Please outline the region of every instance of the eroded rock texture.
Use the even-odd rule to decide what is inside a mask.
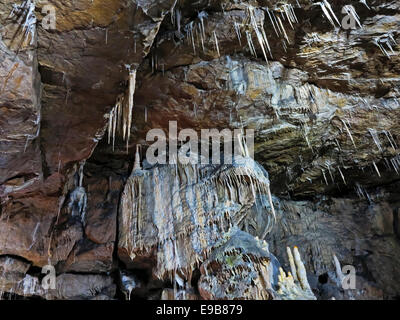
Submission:
[[[7,298],[84,299],[144,298],[151,299],[390,299],[399,298],[400,216],[399,173],[400,118],[399,63],[400,3],[394,0],[340,1],[290,0],[286,1],[94,0],[37,2],[0,0],[0,292]],[[255,129],[255,168],[241,172],[251,159],[224,166],[151,166],[145,161],[146,135],[151,128],[169,129],[169,121],[177,121],[178,129]],[[337,264],[355,266],[356,289],[343,290]],[[55,266],[56,288],[43,289],[41,267]],[[341,8],[351,4],[360,19],[349,29]],[[47,4],[56,12],[55,31],[44,26]],[[136,144],[141,144],[141,168],[133,167]],[[293,260],[286,249],[296,247]]]

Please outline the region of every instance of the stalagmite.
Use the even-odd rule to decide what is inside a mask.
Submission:
[[[139,148],[140,150],[140,145],[136,145],[135,161],[134,162],[133,171],[140,170],[141,170],[140,159]]]
[[[297,268],[297,275],[298,279],[301,284],[302,288],[305,290],[311,291],[307,278],[305,267],[301,259],[299,251],[297,246],[295,246],[293,250],[294,254],[294,258]]]
[[[293,275],[294,280],[298,280],[297,275],[296,269],[293,256],[291,251],[290,247],[287,247],[287,253],[289,261],[291,271],[292,277]]]
[[[292,272],[288,272],[287,276],[281,267],[279,268],[278,283],[279,289],[276,293],[278,299],[287,300],[316,300],[316,298],[312,291],[308,282],[303,262],[301,260],[299,252],[297,248],[298,247],[294,247],[294,257],[295,267],[293,267]],[[290,248],[287,252],[291,254]],[[294,275],[298,275],[296,280]]]

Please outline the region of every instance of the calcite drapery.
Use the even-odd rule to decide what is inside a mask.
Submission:
[[[145,257],[152,257],[157,259],[155,271],[156,276],[163,279],[174,276],[176,271],[180,271],[190,280],[192,270],[205,259],[210,248],[220,239],[220,235],[241,221],[246,214],[247,210],[255,204],[257,195],[267,195],[272,203],[267,172],[252,159],[239,156],[235,156],[232,165],[158,165],[148,170],[134,170],[128,180],[122,196],[119,226],[119,255],[126,262],[136,262]],[[264,196],[261,202],[271,226],[274,218],[273,206],[268,206]]]

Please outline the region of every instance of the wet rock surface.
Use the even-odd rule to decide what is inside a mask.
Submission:
[[[301,281],[290,278],[291,267],[286,248],[298,245],[313,295],[320,299],[391,299],[399,297],[400,217],[399,175],[400,115],[399,59],[400,6],[397,1],[369,0],[366,5],[358,1],[348,1],[359,15],[362,28],[344,29],[341,1],[329,1],[335,14],[326,15],[317,1],[288,1],[289,7],[280,1],[129,1],[117,0],[49,1],[56,11],[56,30],[45,29],[41,23],[45,16],[40,3],[35,7],[31,1],[0,1],[0,292],[17,297],[39,297],[49,299],[180,299],[305,297]],[[150,129],[161,128],[168,132],[169,121],[177,121],[178,129],[255,129],[254,159],[267,171],[276,217],[274,227],[270,230],[271,206],[263,192],[252,193],[248,179],[211,184],[202,183],[181,191],[194,178],[199,171],[166,166],[158,170],[143,166],[142,174],[132,177],[135,144],[142,144],[141,161],[147,147],[146,134]],[[232,272],[227,261],[205,275],[205,264],[213,264],[216,252],[204,252],[203,248],[215,246],[217,238],[236,225],[245,232],[253,248],[264,239],[286,273],[275,272],[276,281],[289,290],[287,294],[267,285],[258,260],[249,267],[260,288],[249,291],[244,278],[236,278],[236,297],[229,293],[226,272]],[[133,102],[129,139],[123,137],[122,128],[115,128],[115,145],[108,144],[108,124],[118,96],[123,98],[123,106]],[[333,259],[334,254],[342,265],[353,265],[356,271],[356,289],[342,290]],[[41,268],[49,264],[55,267],[58,286],[53,290],[43,290]],[[136,72],[135,95],[129,99],[129,70]],[[203,240],[197,238],[199,229],[208,232]],[[200,246],[189,246],[188,239],[199,241]],[[164,255],[158,251],[169,241]],[[170,190],[180,190],[179,197]],[[249,262],[239,254],[244,265]]]

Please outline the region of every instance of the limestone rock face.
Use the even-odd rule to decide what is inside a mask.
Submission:
[[[350,29],[340,1],[294,0],[222,0],[200,1],[176,0],[49,0],[47,4],[31,0],[0,1],[0,298],[87,299],[142,298],[153,299],[208,299],[212,298],[281,299],[288,298],[349,299],[391,299],[399,296],[400,218],[400,124],[400,2],[393,0],[347,0],[359,17]],[[176,121],[179,129],[190,128],[199,134],[202,129],[255,129],[254,159],[257,171],[239,172],[247,163],[230,166],[148,166],[144,160],[150,141],[145,140],[149,129],[159,128],[168,133],[169,121]],[[298,246],[311,290],[305,290],[294,272],[286,248]],[[341,266],[353,266],[356,271],[356,289],[343,290],[334,255]],[[57,287],[52,291],[43,289],[41,268],[50,265],[56,269]],[[133,171],[134,149],[140,143],[143,169]],[[55,29],[48,28],[46,4],[56,13]],[[255,284],[250,284],[236,271],[247,272]],[[231,234],[220,245],[222,234]],[[279,260],[283,271],[275,270]],[[244,252],[238,250],[248,244]]]

